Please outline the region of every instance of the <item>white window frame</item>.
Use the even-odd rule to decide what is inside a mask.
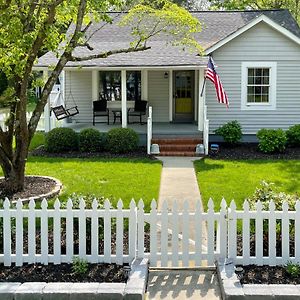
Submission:
[[[242,72],[241,89],[241,110],[276,110],[276,101],[277,79],[277,62],[242,62],[242,67],[241,74]],[[265,103],[251,103],[247,101],[247,96],[248,90],[247,92],[248,80],[248,68],[270,68],[269,78],[269,82],[270,86],[269,91],[269,102]]]

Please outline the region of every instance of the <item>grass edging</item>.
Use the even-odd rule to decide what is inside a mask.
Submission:
[[[95,299],[108,300],[131,299],[140,300],[144,299],[145,292],[148,276],[148,259],[135,259],[131,265],[131,271],[127,283],[81,283],[61,282],[57,283],[35,282],[27,282],[22,284],[15,282],[0,282],[0,299],[36,299],[40,298],[47,300],[72,298],[73,300],[80,299]]]
[[[273,299],[277,299],[288,300],[299,299],[300,295],[300,285],[284,284],[269,284],[271,285],[263,284],[248,284],[242,285],[240,281],[235,273],[235,266],[232,261],[228,260],[223,261],[219,260],[216,265],[217,271],[217,275],[219,280],[222,299],[231,300],[243,300],[266,299],[264,300]]]

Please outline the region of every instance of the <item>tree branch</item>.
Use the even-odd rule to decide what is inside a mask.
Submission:
[[[126,53],[139,52],[147,50],[152,48],[149,46],[142,46],[142,47],[135,48],[137,47],[132,47],[114,50],[112,50],[98,54],[86,56],[84,57],[79,57],[71,56],[70,61],[72,61],[74,62],[90,60],[100,58],[107,58],[107,57],[115,54]]]

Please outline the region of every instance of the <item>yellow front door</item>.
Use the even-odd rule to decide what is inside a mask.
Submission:
[[[175,75],[175,80],[174,88],[175,100],[174,117],[174,121],[193,121],[193,93],[194,95],[193,89],[193,85],[194,71],[176,71],[174,75]]]

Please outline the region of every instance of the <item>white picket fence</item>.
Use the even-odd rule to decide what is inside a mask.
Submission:
[[[9,116],[9,113],[0,113],[0,127],[5,131],[7,127],[6,127],[5,123]],[[37,131],[45,131],[45,119],[44,114],[42,114],[39,122],[37,127]],[[62,126],[62,121],[57,121],[54,116],[51,116],[50,123],[51,121],[51,128],[60,127]],[[26,115],[28,121],[29,121],[32,115],[32,112],[27,112]]]
[[[86,208],[84,200],[80,200],[79,208],[73,208],[73,200],[69,200],[63,209],[59,200],[55,201],[54,208],[49,208],[46,200],[42,200],[41,206],[37,208],[33,199],[25,208],[19,200],[16,205],[11,205],[10,201],[6,199],[0,213],[1,231],[0,262],[7,266],[12,264],[21,265],[25,263],[59,264],[65,262],[71,262],[76,255],[93,263],[101,262],[122,264],[126,262],[130,262],[135,258],[149,257],[151,266],[176,267],[201,266],[205,260],[208,265],[213,265],[216,259],[229,258],[241,264],[274,265],[285,263],[289,260],[300,262],[300,202],[296,206],[296,211],[288,211],[288,206],[285,202],[282,211],[275,211],[275,206],[272,202],[268,211],[262,211],[262,203],[257,203],[256,211],[249,211],[249,204],[245,202],[243,211],[237,211],[233,201],[228,209],[224,198],[219,211],[215,211],[213,201],[209,200],[207,213],[202,211],[200,201],[193,212],[189,210],[189,203],[185,201],[182,212],[178,210],[178,206],[175,200],[171,208],[164,202],[161,211],[157,210],[156,202],[152,200],[150,213],[144,212],[144,204],[141,199],[137,205],[132,199],[129,209],[123,209],[123,201],[119,201],[116,208],[112,208],[110,202],[106,200],[103,207],[99,209],[99,203],[94,199],[90,209]],[[290,224],[295,225],[294,243],[296,248],[292,256],[289,251],[290,236]],[[276,240],[279,234],[281,240],[282,255],[278,256],[276,252]],[[264,225],[267,226],[269,245],[266,250],[263,244],[264,238]],[[254,254],[250,252],[251,235],[255,234],[255,248]],[[242,242],[242,253],[238,253],[237,241],[238,233]],[[251,231],[252,226],[256,229]]]

